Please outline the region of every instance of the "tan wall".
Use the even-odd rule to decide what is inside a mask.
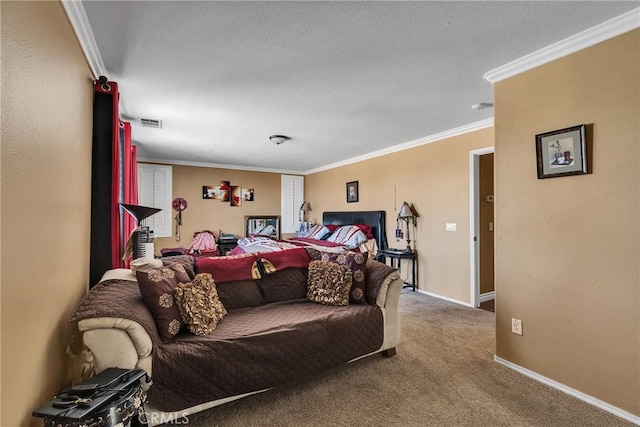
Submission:
[[[494,233],[490,227],[490,223],[494,223],[494,203],[487,201],[487,195],[494,195],[494,153],[479,155],[479,198],[478,202],[479,218],[479,288],[480,294],[486,293],[494,291]]]
[[[636,415],[640,415],[640,319],[639,315],[640,251],[640,61],[640,31],[636,30],[495,84],[496,233],[497,352],[499,356]],[[537,180],[534,135],[583,123],[590,125],[593,160],[593,174]],[[523,337],[510,333],[511,317],[523,319]]]
[[[411,239],[415,244],[418,256],[418,284],[420,289],[464,302],[470,303],[469,204],[469,151],[493,145],[493,127],[349,165],[309,175],[305,179],[305,197],[313,208],[308,217],[321,221],[323,211],[361,210],[387,210],[387,237],[391,247],[406,248],[406,240],[398,241],[394,238],[397,212],[403,201],[413,203],[420,216],[417,227],[417,236],[411,230]],[[346,203],[346,182],[359,180],[359,203]],[[445,232],[446,222],[457,223],[457,232]],[[404,268],[403,277],[409,269]]]
[[[57,2],[1,2],[2,74],[1,238],[2,297],[1,304],[1,377],[1,426],[42,425],[42,420],[31,417],[31,411],[60,391],[65,382],[65,349],[74,330],[66,320],[87,289],[89,258],[91,142],[92,126],[92,95],[91,74],[62,6]]]
[[[173,221],[172,238],[158,238],[155,242],[155,250],[158,254],[161,248],[175,247],[188,247],[192,241],[194,231],[209,230],[217,235],[220,228],[225,233],[232,233],[242,237],[244,233],[244,215],[280,215],[281,209],[281,175],[276,173],[258,172],[224,169],[184,166],[173,166],[172,170],[173,184],[173,198],[180,197],[186,199],[189,207],[182,213],[181,241],[177,242],[175,238],[175,218]],[[255,189],[254,202],[243,202],[242,206],[232,207],[228,202],[224,203],[219,200],[202,199],[202,187],[206,185],[218,186],[221,180],[232,182],[230,184]]]

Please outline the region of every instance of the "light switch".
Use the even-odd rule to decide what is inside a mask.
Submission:
[[[445,230],[449,232],[453,232],[457,231],[457,224],[455,223],[446,223],[446,225]]]

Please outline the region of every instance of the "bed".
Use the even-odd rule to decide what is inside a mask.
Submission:
[[[229,255],[235,255],[245,253],[272,252],[297,248],[301,246],[312,247],[325,251],[332,251],[336,252],[350,250],[364,252],[368,252],[371,258],[377,258],[377,251],[388,247],[386,236],[386,211],[372,211],[324,212],[322,224],[316,226],[315,230],[322,226],[328,227],[334,237],[342,231],[343,235],[332,242],[331,236],[321,236],[324,238],[306,237],[295,237],[284,239],[274,239],[266,236],[250,235],[238,241],[238,245]],[[366,237],[363,242],[361,236],[347,244],[341,238],[351,237],[349,228],[343,226],[357,226]]]

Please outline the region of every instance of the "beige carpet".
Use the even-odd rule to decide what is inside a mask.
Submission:
[[[493,361],[495,349],[494,328],[494,313],[464,307],[407,290],[400,295],[402,336],[397,356],[391,358],[375,355],[303,381],[233,402],[189,417],[189,427],[222,426],[456,426],[632,426],[628,422],[515,372]]]

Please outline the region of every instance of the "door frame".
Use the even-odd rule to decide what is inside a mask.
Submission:
[[[470,302],[472,307],[479,307],[480,302],[479,265],[479,182],[479,156],[494,153],[494,146],[483,148],[470,151],[469,156],[469,175],[470,183],[469,187],[470,225]]]

